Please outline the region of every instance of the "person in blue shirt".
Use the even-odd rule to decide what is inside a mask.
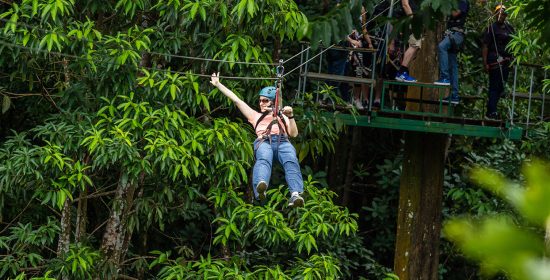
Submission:
[[[451,14],[447,23],[447,29],[444,37],[438,46],[439,68],[439,79],[433,84],[444,85],[451,85],[451,93],[448,101],[454,104],[459,104],[458,67],[457,55],[464,42],[464,29],[466,20],[469,10],[469,2],[466,0],[460,0],[458,3],[458,9],[451,12]]]

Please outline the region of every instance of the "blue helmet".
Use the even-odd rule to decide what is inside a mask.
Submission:
[[[272,86],[267,86],[269,87],[265,87],[259,91],[259,96],[263,96],[271,100],[274,100],[276,96],[276,92],[277,90],[276,88]]]

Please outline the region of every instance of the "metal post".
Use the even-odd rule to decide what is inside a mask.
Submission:
[[[304,64],[304,73],[303,80],[302,91],[305,95],[305,92],[307,80],[308,66],[309,62]],[[305,61],[308,61],[309,59],[309,47],[306,51],[306,54]]]
[[[530,84],[529,94],[528,105],[527,119],[526,128],[526,134],[528,129],[530,120],[530,113],[532,97],[533,85],[534,72],[534,68],[533,67],[531,71]]]
[[[368,109],[368,111],[369,115],[372,111],[372,107],[373,103],[376,84],[376,67],[377,51],[373,52],[372,53],[372,69],[371,74],[372,72],[371,79],[372,77],[372,82],[370,85],[370,93]]]
[[[385,67],[387,56],[387,50],[389,46],[390,41],[389,40],[389,36],[391,28],[391,25],[388,20],[386,24],[386,29],[384,39],[383,47],[381,51],[382,55],[381,66],[381,72],[385,71]],[[388,14],[388,18],[392,18],[394,9],[395,0],[391,0],[390,7]]]
[[[299,67],[299,78],[297,90],[297,97],[299,98],[301,94],[301,87],[303,71],[302,70],[303,56],[304,48],[304,44],[301,44],[300,62]]]
[[[279,64],[277,67],[277,74],[278,82],[277,80],[279,91],[279,108],[277,109],[279,112],[282,111],[283,97],[282,99],[283,80],[284,68],[283,63],[284,65],[284,60],[282,59],[279,60]]]
[[[518,65],[515,65],[514,72],[514,80],[512,94],[512,107],[510,119],[510,124],[513,125],[514,123],[514,117],[515,103],[516,91],[517,79]]]
[[[319,62],[318,73],[321,73],[322,66],[323,50],[324,49],[320,48],[321,54],[320,52],[319,58]],[[317,81],[317,100],[315,101],[319,102],[319,95],[320,83],[321,82]],[[324,100],[324,97],[323,98]]]

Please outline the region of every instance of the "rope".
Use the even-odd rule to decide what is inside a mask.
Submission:
[[[211,62],[228,63],[242,64],[249,65],[269,65],[274,66],[279,64],[273,63],[253,62],[233,61],[206,58],[178,55],[169,54],[151,51],[150,54],[172,57],[176,58],[180,58],[192,60],[207,61]]]
[[[389,7],[379,13],[374,17],[370,20],[363,24],[362,25],[361,27],[364,27],[374,20],[380,16],[392,7],[391,4]],[[376,5],[375,8],[379,5],[383,3],[385,1],[382,1],[382,2]],[[400,2],[398,1],[392,4],[395,5]]]
[[[31,51],[41,52],[41,53],[58,55],[64,57],[72,58],[76,60],[84,61],[89,62],[89,59],[84,58],[79,56],[60,52],[50,51],[45,50],[37,48],[23,46],[2,40],[0,40],[0,44],[8,47],[12,47],[20,49],[25,49]],[[174,74],[186,75],[189,74],[196,76],[210,78],[210,75],[193,73],[177,71],[166,69],[161,69],[149,67],[142,66],[136,69],[144,69],[154,71],[168,72]],[[277,78],[265,77],[257,77],[225,76],[220,76],[220,78],[239,80],[277,80]],[[115,66],[121,66],[115,63],[109,62],[103,62],[107,64]]]
[[[289,58],[285,61],[283,62],[285,63],[289,62],[288,61],[293,59],[304,53],[306,51],[310,49],[311,47],[312,46],[308,46],[307,48],[301,51],[293,56]]]

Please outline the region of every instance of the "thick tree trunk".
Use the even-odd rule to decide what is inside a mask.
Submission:
[[[438,43],[441,38],[438,34],[442,33],[441,25],[436,31],[428,31],[424,33],[422,44],[422,48],[418,51],[415,59],[411,62],[410,71],[412,76],[418,79],[419,82],[430,83],[438,79],[439,73],[438,58]],[[426,100],[439,100],[439,89],[432,89],[422,88],[422,95],[421,92],[421,88],[414,86],[408,86],[407,97],[410,98]],[[438,112],[439,106],[434,104],[423,104],[421,108],[419,103],[413,102],[407,102],[407,110],[429,112]],[[446,112],[446,106],[443,113]]]
[[[432,134],[416,132],[407,132],[405,138],[405,152],[403,164],[403,171],[401,176],[396,243],[394,262],[394,269],[400,280],[410,280],[414,279],[431,280],[438,280],[439,244],[441,224],[444,170],[444,160],[447,136],[443,134]]]
[[[414,279],[431,280],[438,279],[439,252],[444,172],[444,163],[447,147],[448,136],[443,134],[432,134],[416,132],[405,132],[405,151],[400,186],[400,193],[396,242],[394,261],[394,270],[401,280],[410,280]],[[422,50],[418,52],[417,57],[410,66],[411,74],[422,82],[432,82],[438,78],[437,45],[439,41],[437,36],[439,30],[425,32]],[[438,93],[434,91],[425,91],[423,95],[425,99],[438,100]],[[419,98],[420,94],[419,87],[409,86],[408,95]],[[426,112],[433,112],[437,110],[437,105],[428,105],[421,109]],[[419,110],[418,104],[407,104],[407,110]]]
[[[136,184],[135,179],[129,179],[127,174],[122,173],[120,177],[112,207],[103,238],[101,249],[106,261],[110,262],[116,266],[118,266],[121,260],[121,256],[123,252],[123,247],[126,236],[127,226],[127,219],[129,211],[132,207],[133,201],[133,195],[136,188]]]

